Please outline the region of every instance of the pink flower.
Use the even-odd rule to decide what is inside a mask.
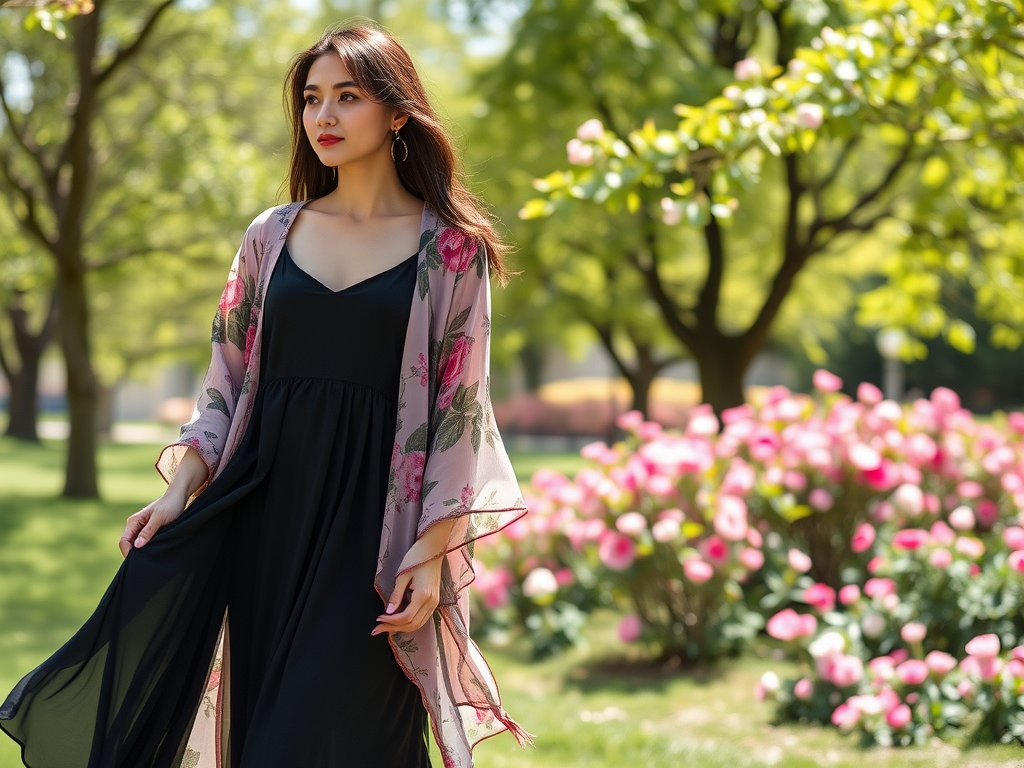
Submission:
[[[715,530],[722,538],[731,541],[741,541],[746,537],[747,529],[747,508],[745,502],[740,497],[725,495],[720,495],[717,500],[717,508],[713,522]]]
[[[944,548],[940,548],[932,551],[929,555],[929,562],[931,566],[939,570],[944,570],[949,567],[952,562],[953,558],[952,554],[949,549]]]
[[[1002,535],[1004,542],[1010,550],[1020,550],[1024,549],[1024,528],[1016,526],[1011,526],[1004,529]]]
[[[445,267],[449,271],[459,273],[464,272],[468,269],[476,254],[478,247],[476,239],[468,236],[465,232],[453,227],[444,227],[437,238],[437,246]]]
[[[926,655],[925,662],[929,668],[935,675],[940,677],[944,676],[957,667],[957,662],[955,658],[949,654],[941,651],[933,650]]]
[[[1009,554],[1007,561],[1008,566],[1013,570],[1019,573],[1024,573],[1024,550],[1015,550]]]
[[[785,641],[791,641],[799,637],[808,637],[814,634],[818,625],[814,616],[807,614],[799,614],[791,608],[786,608],[776,614],[769,619],[766,626],[766,631],[771,637]]]
[[[762,72],[760,64],[756,58],[750,57],[736,63],[734,69],[734,75],[736,80],[742,81],[760,79]]]
[[[604,565],[614,571],[625,571],[632,565],[636,557],[636,548],[632,540],[616,531],[606,530],[599,539],[598,550],[599,558]]]
[[[419,501],[421,497],[423,475],[425,464],[425,451],[414,451],[407,454],[402,455],[397,465],[395,472],[396,487],[404,494],[403,501]]]
[[[864,471],[876,470],[881,466],[882,458],[878,451],[864,443],[857,443],[848,448],[848,456],[852,465],[859,470]]]
[[[957,686],[957,692],[961,699],[966,699],[972,696],[974,692],[974,685],[969,679],[964,679],[959,682]]]
[[[975,656],[969,656],[960,662],[960,669],[963,674],[968,677],[980,679],[987,682],[991,681],[997,677],[1003,666],[1003,661],[997,657],[986,658]]]
[[[816,389],[825,393],[838,392],[842,387],[842,381],[839,377],[824,369],[817,369],[813,375],[813,384]]]
[[[956,539],[956,534],[944,521],[935,521],[929,530],[933,543],[943,546],[948,546],[953,544]]]
[[[794,548],[789,550],[788,555],[788,564],[791,569],[799,573],[805,573],[809,571],[812,565],[810,557],[801,551]]]
[[[976,515],[979,525],[984,529],[989,529],[995,523],[999,516],[999,508],[992,500],[987,498],[978,500],[976,507]]]
[[[834,503],[834,498],[830,492],[823,488],[813,488],[809,494],[808,500],[811,507],[818,511],[824,512],[830,510]]]
[[[876,534],[875,528],[870,523],[862,523],[856,530],[851,541],[851,550],[855,553],[861,553],[867,550],[873,545]]]
[[[976,481],[964,480],[957,484],[956,491],[957,495],[966,499],[976,499],[982,497],[984,493],[984,487]]]
[[[1024,645],[1014,647],[1011,651],[1011,654],[1014,659],[1024,662]]]
[[[957,539],[954,546],[957,552],[971,559],[979,559],[984,555],[985,549],[984,543],[980,539],[962,536]]]
[[[617,518],[615,522],[616,528],[622,533],[628,536],[635,537],[647,529],[647,522],[645,517],[639,512],[632,511],[624,514]]]
[[[996,634],[991,633],[978,636],[974,638],[966,644],[965,649],[967,654],[981,659],[988,658],[993,658],[999,654],[1000,650],[1000,640]]]
[[[864,594],[871,598],[882,597],[889,594],[894,594],[896,589],[895,582],[888,578],[876,577],[867,580],[864,586]]]
[[[919,685],[927,679],[930,671],[928,665],[923,661],[915,659],[910,659],[898,665],[895,669],[896,677],[902,682],[907,685]]]
[[[596,118],[591,118],[581,124],[577,130],[576,137],[582,141],[597,141],[604,137],[604,127],[601,121]]]
[[[616,425],[624,431],[634,431],[644,422],[643,414],[637,410],[632,410],[619,415],[616,420]]]
[[[838,595],[839,602],[843,605],[850,605],[858,601],[861,595],[859,587],[855,584],[849,584],[840,588]]]
[[[972,530],[975,525],[975,518],[973,510],[966,505],[962,505],[953,510],[949,515],[949,523],[955,530],[964,531]]]
[[[583,166],[593,165],[596,155],[595,147],[591,144],[585,143],[578,138],[571,138],[566,146],[567,161],[572,165]]]
[[[741,550],[738,556],[739,562],[750,571],[757,571],[764,565],[764,556],[761,550],[749,547]]]
[[[820,611],[829,611],[834,608],[836,594],[834,589],[823,583],[816,583],[804,590],[802,600],[806,603],[816,608]]]
[[[931,401],[940,411],[946,414],[950,414],[960,409],[961,403],[959,396],[953,391],[944,387],[939,387],[932,391]]]
[[[621,642],[626,643],[631,643],[636,641],[640,638],[642,631],[642,623],[640,617],[635,614],[629,614],[620,621],[618,628],[618,636]]]
[[[919,643],[923,641],[926,635],[926,627],[923,623],[917,622],[909,622],[901,628],[901,636],[906,643]]]
[[[796,109],[797,122],[801,127],[813,130],[815,130],[822,125],[824,118],[824,110],[819,104],[805,102],[798,105]]]
[[[832,712],[831,719],[832,724],[841,730],[847,730],[852,729],[856,725],[860,718],[860,712],[848,704],[843,702]]]
[[[795,683],[793,691],[795,697],[802,701],[809,701],[813,695],[813,682],[808,678],[805,677],[800,679]]]
[[[886,716],[887,723],[895,730],[901,730],[911,722],[912,718],[911,708],[906,703],[902,703],[888,712]]]
[[[669,518],[664,518],[655,522],[651,529],[654,540],[660,543],[666,543],[670,542],[680,535],[681,528],[680,523],[676,520]]]
[[[728,560],[729,556],[729,549],[727,544],[717,536],[713,535],[706,538],[700,545],[700,550],[703,556],[714,564],[718,566],[724,565]]]
[[[1020,434],[1024,435],[1024,413],[1020,412],[1013,412],[1008,415],[1008,423],[1011,429]]]
[[[930,537],[928,532],[924,530],[907,528],[897,531],[893,537],[893,545],[898,548],[908,550],[915,550],[928,543]]]
[[[443,373],[441,386],[437,398],[437,405],[440,410],[444,410],[450,407],[455,395],[466,365],[473,343],[473,338],[466,336],[460,336],[455,341],[447,358],[441,362],[441,369]]]
[[[835,685],[842,688],[854,685],[863,678],[863,663],[858,657],[850,655],[836,655],[831,659],[830,678]]]
[[[703,583],[711,579],[714,574],[714,569],[711,564],[697,557],[690,557],[683,561],[682,565],[686,578],[695,583]]]
[[[878,387],[870,383],[863,382],[859,384],[857,391],[857,399],[862,403],[866,405],[873,405],[879,402],[883,399],[883,393]]]

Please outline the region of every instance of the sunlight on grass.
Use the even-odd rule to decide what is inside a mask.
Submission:
[[[944,744],[922,749],[861,751],[854,741],[824,727],[772,726],[770,708],[754,701],[752,690],[761,673],[770,668],[782,674],[791,670],[786,664],[753,656],[694,671],[664,670],[643,662],[637,649],[624,649],[614,637],[618,616],[605,613],[594,618],[590,647],[538,662],[529,662],[526,645],[484,649],[501,685],[505,708],[538,738],[536,748],[522,751],[507,734],[483,742],[476,751],[477,768],[730,768],[833,766],[837,768],[969,768],[1024,767],[1019,748],[988,747],[964,755]],[[103,502],[59,500],[63,446],[52,441],[29,447],[0,438],[0,695],[5,695],[25,673],[59,647],[90,614],[122,560],[116,545],[126,517],[160,493],[164,485],[152,467],[158,445],[104,445],[101,452]],[[571,473],[582,464],[577,454],[523,454],[512,456],[518,473],[525,480],[541,465]],[[0,768],[21,766],[17,745],[0,736]],[[442,765],[434,750],[434,766]]]

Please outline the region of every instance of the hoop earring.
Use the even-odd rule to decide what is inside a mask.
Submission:
[[[400,137],[398,128],[394,130],[395,136],[391,146],[391,155],[394,162],[399,163],[406,161],[409,153],[408,146],[404,139]],[[402,155],[400,160],[396,156],[396,144],[401,143],[401,150]]]

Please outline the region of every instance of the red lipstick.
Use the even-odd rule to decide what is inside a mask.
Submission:
[[[341,138],[335,135],[329,134],[320,134],[317,139],[318,143],[324,146],[330,146],[342,140]]]

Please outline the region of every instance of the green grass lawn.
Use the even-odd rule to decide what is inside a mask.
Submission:
[[[523,645],[484,648],[501,686],[506,709],[537,737],[537,748],[523,752],[507,734],[484,742],[476,750],[478,768],[729,768],[771,766],[802,768],[813,766],[892,768],[1024,766],[1024,752],[1018,748],[990,747],[963,753],[944,745],[908,750],[860,750],[853,741],[825,728],[772,725],[770,710],[753,700],[752,689],[765,669],[787,670],[786,665],[753,656],[692,672],[653,668],[638,657],[635,649],[626,653],[614,638],[617,616],[606,614],[595,618],[590,646],[554,659],[530,663]],[[28,447],[0,438],[0,697],[6,694],[23,674],[54,651],[90,614],[121,560],[116,544],[126,517],[160,493],[164,485],[152,468],[157,446],[105,445],[101,453],[103,502],[73,502],[58,499],[62,445],[50,442]],[[522,477],[547,464],[571,473],[579,463],[576,457],[566,454],[513,456]],[[20,766],[16,744],[0,736],[0,768]]]

